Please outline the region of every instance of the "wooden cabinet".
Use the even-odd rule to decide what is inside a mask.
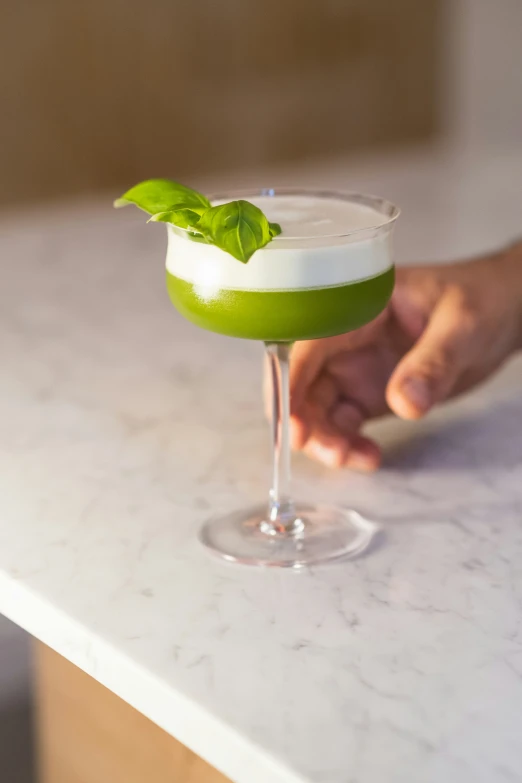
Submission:
[[[228,783],[226,778],[130,706],[65,659],[41,643],[35,642],[37,711],[38,783]]]

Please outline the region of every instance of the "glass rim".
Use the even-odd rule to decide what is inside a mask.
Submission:
[[[230,201],[258,196],[267,196],[277,198],[277,196],[311,196],[324,199],[345,201],[365,205],[383,216],[383,221],[375,225],[330,234],[308,235],[295,236],[286,234],[281,234],[274,238],[274,244],[287,241],[298,241],[340,239],[379,230],[392,225],[400,215],[401,211],[394,203],[385,198],[359,191],[348,191],[325,189],[280,187],[276,188],[246,188],[234,189],[213,193],[207,197],[210,201],[225,200]],[[187,232],[191,229],[180,229]]]

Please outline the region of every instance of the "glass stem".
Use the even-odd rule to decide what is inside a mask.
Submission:
[[[290,463],[290,434],[289,430],[290,414],[289,361],[291,346],[286,343],[265,343],[272,384],[272,423],[273,469],[272,487],[269,496],[268,520],[262,526],[263,532],[273,535],[295,535],[301,531],[303,524],[296,516],[294,505],[289,492],[291,474]]]

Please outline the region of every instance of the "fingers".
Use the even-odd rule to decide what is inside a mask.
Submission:
[[[337,432],[331,427],[323,425],[310,433],[310,435],[302,449],[306,455],[324,464],[329,467],[338,468],[345,464],[350,448],[348,440]]]
[[[306,422],[305,438],[298,443],[297,448],[302,448],[308,456],[332,468],[347,467],[367,471],[375,470],[380,465],[381,455],[378,446],[358,432],[364,420],[363,412],[355,403],[338,397],[338,389],[332,378],[324,373],[315,381],[310,390],[308,399],[303,408],[301,422]]]
[[[303,449],[305,454],[329,467],[336,468],[344,467],[365,472],[372,472],[379,467],[381,460],[381,452],[377,444],[360,434],[353,434],[349,437],[329,433],[323,429],[311,434]]]
[[[292,449],[304,450],[307,455],[331,467],[347,466],[359,470],[374,470],[379,466],[381,458],[380,450],[376,444],[358,432],[363,422],[364,412],[357,404],[346,399],[342,393],[339,378],[335,378],[325,369],[333,357],[347,351],[353,351],[371,340],[372,330],[376,328],[374,323],[354,333],[325,339],[296,343],[293,348],[290,366],[291,419],[290,424]],[[270,418],[271,382],[270,373],[265,372],[265,411]],[[384,383],[381,387],[381,400],[384,387]]]
[[[323,367],[327,366],[331,358],[349,351],[353,352],[373,344],[377,335],[381,332],[383,325],[389,317],[389,312],[387,308],[370,323],[352,332],[332,337],[295,343],[292,350],[290,365],[290,381],[291,403],[292,412],[298,413],[307,396],[308,390],[319,374]]]
[[[327,358],[334,349],[330,344],[333,340],[318,340],[296,343],[292,348],[290,364],[290,385],[291,413],[297,415],[304,403],[309,389],[321,370]],[[263,389],[266,417],[270,418],[272,414],[271,406],[272,400],[272,381],[268,359],[265,354],[264,379]]]
[[[477,346],[477,325],[476,318],[463,299],[462,292],[458,289],[449,289],[443,296],[434,311],[426,329],[418,341],[401,361],[391,376],[386,393],[387,404],[399,416],[406,419],[414,419],[422,417],[432,406],[446,398],[451,392],[461,374],[465,371]]]
[[[348,401],[342,401],[330,412],[330,419],[333,424],[342,434],[349,435],[357,431],[361,426],[363,422],[363,415],[360,409]]]
[[[290,437],[292,450],[303,450],[308,443],[308,454],[328,465],[337,466],[344,464],[350,447],[346,435],[354,432],[360,425],[362,417],[349,405],[349,412],[335,405],[338,401],[338,389],[332,378],[326,373],[321,373],[313,382],[309,382],[315,371],[322,369],[324,352],[316,350],[316,345],[302,344],[305,348],[296,352],[298,360],[306,362],[298,370],[299,376],[306,385],[306,398],[300,401],[299,412],[290,416]],[[271,417],[272,382],[268,366],[265,366],[264,387],[265,410],[267,417]],[[329,414],[333,409],[338,411],[337,421],[332,424],[329,420]],[[311,370],[308,370],[307,360],[310,359]],[[296,402],[292,399],[292,409]],[[316,364],[320,354],[320,363]],[[306,373],[306,381],[302,378]]]
[[[352,442],[352,449],[348,456],[343,466],[354,470],[364,472],[371,472],[375,471],[380,467],[382,459],[382,452],[380,447],[372,440],[359,434]]]
[[[344,461],[348,447],[346,439],[329,418],[330,411],[333,410],[338,400],[338,390],[332,378],[326,373],[322,373],[310,387],[306,401],[301,407],[300,416],[294,416],[294,420],[299,421],[301,425],[301,439],[296,444],[296,448],[303,448],[309,443],[308,453],[329,465],[336,466]]]
[[[307,419],[291,416],[290,421],[290,442],[292,450],[302,450],[310,435],[310,428]]]
[[[337,337],[327,339],[297,343],[293,346],[290,364],[290,392],[292,413],[298,414],[307,396],[308,390],[316,379],[327,360],[336,350]]]
[[[302,450],[310,435],[311,429],[308,400],[310,388],[314,383],[329,355],[335,352],[339,337],[326,340],[308,341],[295,344],[292,350],[290,365],[290,387],[291,409],[290,429],[291,443],[293,450]],[[272,413],[272,381],[267,360],[265,356],[264,389],[265,416],[270,420]],[[335,400],[332,391],[323,384],[316,389],[313,395],[316,403],[322,399],[323,404],[330,408]]]

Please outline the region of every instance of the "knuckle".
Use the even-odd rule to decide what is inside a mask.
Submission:
[[[442,350],[428,359],[419,367],[417,372],[428,382],[431,380],[438,380],[446,375],[455,362],[454,353],[450,350]]]
[[[480,316],[478,311],[474,307],[467,304],[460,309],[459,314],[459,326],[462,333],[467,336],[474,334],[480,326]]]
[[[468,287],[461,284],[453,284],[448,286],[446,294],[455,310],[459,314],[459,318],[465,318],[474,319],[478,316],[479,308],[472,290]]]
[[[480,327],[483,317],[483,311],[472,292],[469,288],[459,284],[453,284],[447,288],[446,295],[454,313],[454,317],[458,333],[466,337],[474,334]]]

